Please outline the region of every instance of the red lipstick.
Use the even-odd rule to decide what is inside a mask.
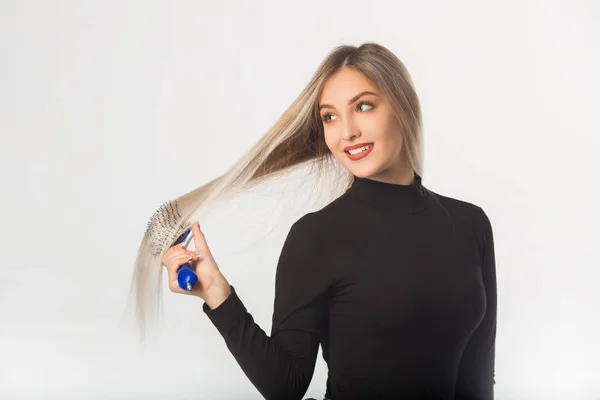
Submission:
[[[348,147],[346,149],[350,149],[360,147],[367,145],[371,146],[367,149],[357,154],[352,155],[346,150],[345,151],[345,152],[350,159],[354,161],[359,160],[365,157],[370,154],[370,153],[374,147],[373,143],[369,144],[361,144],[356,146]]]
[[[344,149],[344,151],[346,151],[354,149],[372,144],[373,143],[361,143],[354,145],[350,146],[346,146]]]

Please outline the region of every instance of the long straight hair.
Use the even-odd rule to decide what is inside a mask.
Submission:
[[[136,319],[143,341],[147,327],[162,304],[162,257],[178,236],[190,227],[201,208],[209,202],[268,181],[309,163],[317,166],[317,178],[320,182],[326,167],[332,165],[334,158],[326,144],[318,106],[321,93],[328,78],[343,68],[351,68],[362,74],[376,87],[384,93],[401,127],[403,137],[402,156],[405,161],[418,174],[422,177],[422,127],[420,103],[411,78],[406,68],[397,56],[383,46],[373,42],[366,42],[359,46],[341,45],[334,48],[321,63],[312,78],[299,95],[261,139],[238,161],[226,173],[175,199],[177,210],[168,215],[173,220],[170,228],[161,226],[151,220],[142,239],[135,262],[130,291],[130,299],[134,302]],[[352,185],[354,176],[346,169],[341,179],[345,191]]]

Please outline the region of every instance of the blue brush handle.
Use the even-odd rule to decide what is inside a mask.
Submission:
[[[183,290],[191,291],[196,284],[198,280],[197,276],[189,263],[184,263],[186,264],[181,265],[177,271],[177,278],[179,287]],[[176,245],[185,242],[189,236],[191,232],[191,228],[189,228],[177,239],[173,245]]]
[[[191,291],[197,282],[198,280],[197,276],[192,269],[190,264],[186,263],[181,266],[180,267],[177,272],[177,277],[178,283],[180,288],[187,291]]]

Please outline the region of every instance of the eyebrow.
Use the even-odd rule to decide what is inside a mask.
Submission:
[[[370,91],[363,91],[350,99],[347,104],[350,105],[364,95],[369,94],[377,96],[379,95]],[[327,104],[322,104],[319,106],[319,110],[323,109],[324,108],[329,108],[334,109],[336,108],[331,105]]]

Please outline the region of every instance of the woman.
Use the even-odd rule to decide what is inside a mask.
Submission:
[[[248,155],[223,176],[177,200],[184,215],[171,238],[191,225],[197,254],[177,245],[149,255],[149,243],[155,233],[146,235],[140,249],[133,281],[138,301],[138,315],[145,315],[144,301],[154,298],[147,294],[149,269],[161,270],[150,256],[159,256],[168,273],[172,292],[198,296],[204,300],[203,310],[225,340],[227,346],[249,379],[266,399],[303,399],[311,381],[320,344],[329,370],[325,399],[493,399],[496,322],[496,276],[492,226],[485,212],[476,205],[434,193],[421,184],[422,156],[421,110],[410,76],[401,61],[383,46],[368,42],[359,47],[340,46],[327,56],[304,91]],[[291,226],[277,264],[272,332],[268,336],[256,323],[214,259],[198,223],[189,220],[208,199],[252,181],[308,161],[322,163],[333,158],[348,170],[348,184],[345,193],[318,211],[307,213]],[[200,281],[190,293],[178,288],[176,270],[188,261],[193,264]]]

